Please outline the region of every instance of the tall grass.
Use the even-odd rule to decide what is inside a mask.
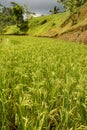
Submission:
[[[77,44],[73,43],[69,43],[62,41],[54,39],[39,38],[25,37],[18,37],[6,37],[0,45],[0,116],[1,114],[0,121],[0,130],[87,130],[87,46]]]

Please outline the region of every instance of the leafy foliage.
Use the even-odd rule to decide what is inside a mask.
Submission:
[[[57,1],[62,3],[65,9],[69,9],[70,11],[71,13],[73,9],[74,12],[74,9],[81,6],[87,2],[86,0],[57,0]]]
[[[0,21],[1,25],[0,23],[0,29],[1,31],[0,32],[5,33],[3,31],[5,30],[3,29],[10,25],[15,25],[16,23],[16,25],[21,31],[26,32],[28,29],[28,20],[25,20],[24,17],[25,12],[26,14],[29,13],[27,9],[27,13],[23,6],[20,5],[14,2],[11,2],[12,7],[11,5],[11,7],[6,7],[2,5],[0,5],[1,7],[0,18],[1,20]]]
[[[12,12],[13,18],[15,21],[18,27],[24,20],[23,19],[24,10],[22,6],[14,2],[11,2],[12,6],[13,4],[12,8]]]
[[[6,7],[2,5],[1,5],[0,18],[0,33],[3,33],[3,31],[6,27],[7,26],[15,24],[15,22],[12,17],[11,8]]]

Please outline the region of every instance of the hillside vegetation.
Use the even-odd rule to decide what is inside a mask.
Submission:
[[[76,41],[83,42],[87,43],[87,15],[86,11],[87,13],[87,4],[84,5],[78,8],[78,14],[77,12],[74,16],[70,16],[69,12],[65,12],[61,13],[48,15],[46,16],[42,16],[35,18],[31,17],[33,18],[29,19],[29,23],[28,27],[29,27],[28,31],[26,33],[22,31],[22,33],[15,25],[13,26],[7,27],[5,34],[26,34],[36,36],[53,37],[57,37],[72,41]],[[73,19],[76,19],[76,23],[74,25],[73,23]]]
[[[0,121],[0,130],[87,130],[87,46],[63,41],[55,39],[45,38],[38,38],[26,36],[25,37],[21,36],[3,37],[3,41],[0,45],[0,116],[1,114]]]

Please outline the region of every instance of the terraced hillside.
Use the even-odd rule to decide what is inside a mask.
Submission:
[[[57,37],[68,40],[73,41],[79,42],[83,43],[81,42],[87,43],[87,12],[86,14],[87,10],[87,4],[84,5],[78,9],[78,13],[76,15],[72,16],[69,13],[69,12],[60,13],[46,16],[42,16],[35,18],[31,17],[31,19],[29,19],[29,28],[27,32],[25,33],[26,32],[22,32],[15,26],[13,26],[7,27],[5,34],[26,34],[36,36],[53,37]],[[75,20],[76,18],[76,23],[74,24],[72,23],[74,18]]]

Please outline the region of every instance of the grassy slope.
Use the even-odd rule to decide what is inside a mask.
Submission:
[[[54,29],[54,33],[55,32],[55,28],[61,25],[61,23],[65,20],[68,15],[68,13],[62,13],[58,14],[52,15],[37,17],[29,19],[29,29],[27,33],[27,34],[34,35],[41,35],[39,36],[44,35],[48,32],[47,31]],[[16,26],[9,26],[11,27],[7,27],[6,34],[13,34],[17,32],[20,33],[19,28],[18,30]],[[46,19],[46,21],[43,25],[43,23]]]
[[[54,35],[59,31],[55,29],[58,28],[61,24],[61,23],[65,21],[65,20],[68,15],[68,13],[61,13],[59,14],[55,14],[46,16],[42,16],[37,18],[34,18],[29,21],[30,22],[29,25],[30,28],[28,32],[30,35],[32,33],[34,35],[39,35],[43,36],[48,35],[46,36]],[[43,25],[42,23],[46,20],[46,21]],[[50,33],[47,33],[48,32]]]
[[[83,34],[82,38],[83,37],[85,36],[87,32],[86,33],[87,29],[87,4],[85,5],[84,5],[78,9],[79,11],[79,15],[77,17],[77,22],[76,24],[72,26],[72,22],[70,18],[69,20],[69,12],[67,12],[51,15],[38,17],[36,18],[31,18],[29,21],[29,29],[27,33],[27,34],[37,36],[42,36],[53,37],[58,35],[58,36],[62,34],[64,34],[63,37],[65,37],[65,39],[69,39],[70,36],[71,38],[75,40],[78,36],[79,34]],[[7,28],[6,34],[14,34],[14,33],[18,34],[22,34],[23,33],[19,31],[16,27],[17,26],[12,26]],[[64,26],[62,26],[60,25],[64,23],[65,22]],[[68,35],[69,36],[65,35],[65,34],[66,32]],[[70,34],[71,31],[71,36]],[[73,37],[74,35],[74,39]]]

